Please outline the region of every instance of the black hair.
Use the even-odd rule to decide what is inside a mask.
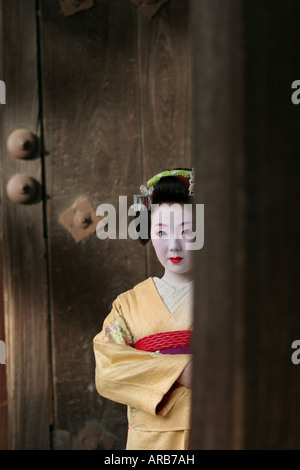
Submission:
[[[174,203],[178,203],[182,204],[190,202],[189,188],[186,182],[178,176],[163,176],[154,187],[153,193],[151,197],[151,203],[153,204]]]
[[[169,204],[177,203],[182,204],[192,203],[192,199],[189,193],[189,187],[187,184],[180,176],[171,175],[161,177],[154,187],[153,192],[151,196],[151,204],[157,204],[159,205],[164,203]],[[148,234],[147,238],[143,238],[139,237],[141,243],[144,247],[147,244],[151,237],[151,211],[148,211]],[[173,170],[191,170],[188,168],[177,168]],[[137,226],[137,230],[139,230],[139,223]]]

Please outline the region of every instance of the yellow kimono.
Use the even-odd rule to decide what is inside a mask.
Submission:
[[[191,292],[186,293],[172,314],[162,299],[152,278],[148,278],[130,290],[118,296],[114,303],[110,313],[104,322],[103,329],[94,339],[94,349],[96,364],[96,387],[100,395],[128,406],[129,429],[126,450],[183,450],[188,449],[190,418],[191,389],[179,384],[176,380],[193,357],[189,354],[172,355],[138,350],[132,346],[140,339],[156,333],[192,329],[192,299]]]

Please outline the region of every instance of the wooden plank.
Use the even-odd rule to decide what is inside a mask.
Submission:
[[[299,123],[299,108],[291,103],[291,83],[300,76],[299,57],[300,36],[297,19],[300,14],[299,2],[290,0],[286,2],[275,2],[271,11],[267,2],[245,2],[245,100],[247,112],[245,118],[245,138],[247,153],[247,227],[245,328],[247,332],[245,340],[245,447],[263,449],[300,449],[299,438],[300,433],[299,368],[291,362],[291,343],[300,336],[299,297],[299,182],[300,171],[299,160],[300,144],[298,135]]]
[[[298,246],[299,234],[298,208],[299,202],[299,111],[291,102],[291,83],[300,73],[297,59],[300,36],[297,22],[300,12],[299,1],[275,2],[271,12],[267,1],[239,2],[235,1],[213,2],[193,0],[192,4],[194,65],[193,76],[193,144],[200,201],[205,203],[205,247],[197,254],[195,330],[194,357],[195,371],[193,387],[192,433],[191,446],[196,449],[299,449],[299,372],[291,360],[291,343],[300,336],[300,321],[298,304],[299,254]],[[241,63],[242,40],[240,28],[244,31],[244,57]]]
[[[8,450],[8,444],[9,440],[8,431],[8,408],[7,389],[6,368],[6,364],[0,363],[0,424],[1,422],[0,431],[0,450]],[[2,237],[2,232],[0,232],[0,340],[5,342],[5,322],[4,301],[3,278],[3,253],[4,249]],[[1,53],[0,66],[0,77],[2,81],[4,78],[4,71],[2,57]],[[2,221],[2,198],[1,196],[0,205],[0,218]],[[0,28],[3,22],[2,14],[2,10],[0,7]],[[0,126],[2,126],[2,108],[1,111],[1,117]],[[0,29],[1,38],[2,43],[2,29]],[[6,100],[1,99],[1,103]],[[0,107],[3,108],[2,103]]]
[[[0,431],[0,450],[8,450],[8,443],[9,439],[8,434],[8,408],[7,391],[6,368],[6,364],[0,364],[0,424],[1,422]],[[0,340],[5,341],[5,324],[4,301],[3,278],[3,257],[2,255],[4,250],[2,236],[2,231],[0,234],[0,305]],[[0,75],[1,79],[4,79],[4,72],[2,54],[0,56]],[[0,28],[1,40],[2,38],[2,29],[1,27],[3,22],[2,13],[2,9],[0,8]],[[0,207],[0,217],[2,221],[2,198],[1,196]],[[1,110],[1,118],[0,125],[2,129],[2,109]],[[3,107],[2,103],[1,106],[0,104],[1,108]],[[1,101],[1,102],[6,101],[6,100]]]
[[[204,204],[205,216],[205,239],[203,249],[195,253],[195,314],[193,347],[194,359],[191,449],[224,449],[243,448],[243,387],[244,381],[243,358],[243,309],[244,305],[243,290],[245,209],[244,204],[244,162],[242,132],[243,103],[242,88],[242,58],[241,5],[238,0],[211,1],[201,0],[191,0],[191,10],[193,51],[192,55],[193,137],[193,161],[196,172],[196,203]]]
[[[13,0],[8,3],[1,0],[1,51],[3,71],[2,79],[6,82],[6,105],[1,106],[2,210],[2,231],[4,254],[4,291],[7,364],[7,378],[9,413],[9,449],[49,449],[49,400],[48,377],[48,333],[47,284],[44,257],[43,220],[43,205],[41,201],[31,205],[20,205],[12,202],[6,197],[5,188],[8,179],[17,173],[26,173],[41,183],[41,162],[39,158],[23,161],[12,158],[6,150],[6,141],[10,133],[17,128],[25,127],[39,136],[39,109],[37,75],[37,61],[35,7],[35,0],[24,2]]]
[[[190,138],[191,89],[190,84],[191,77],[190,48],[190,28],[188,2],[183,2],[179,0],[172,0],[166,4],[151,21],[139,13],[138,20],[138,49],[140,68],[141,144],[143,163],[143,184],[154,175],[163,170],[178,167],[191,167]],[[150,242],[147,246],[147,262],[149,275],[162,275],[162,268],[156,258],[155,253]]]
[[[8,443],[9,439],[8,434],[8,406],[7,391],[6,368],[6,364],[3,364],[1,360],[0,367],[0,424],[1,422],[0,430],[0,450],[8,450]],[[3,280],[3,260],[2,256],[3,250],[3,244],[1,238],[0,263],[0,340],[5,343],[5,333],[4,310],[4,303]],[[1,204],[0,207],[0,215],[2,211]],[[0,22],[1,25],[1,19]]]
[[[49,232],[51,317],[52,321],[52,353],[54,368],[54,425],[53,447],[57,449],[125,448],[127,427],[126,408],[99,396],[94,385],[94,357],[92,343],[93,337],[98,333],[115,297],[145,278],[144,248],[136,240],[99,240],[95,234],[80,243],[76,243],[69,232],[59,223],[60,214],[72,206],[78,197],[87,197],[95,208],[102,203],[109,203],[118,208],[118,195],[128,195],[128,204],[132,204],[132,195],[138,192],[142,177],[139,134],[140,130],[136,52],[136,8],[129,2],[103,0],[91,9],[66,18],[51,0],[44,0],[42,4],[41,28],[42,32],[43,77],[46,160]]]

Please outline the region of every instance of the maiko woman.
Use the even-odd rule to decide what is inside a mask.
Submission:
[[[192,358],[190,350],[192,323],[193,286],[192,277],[192,261],[193,250],[187,248],[191,241],[193,216],[191,206],[193,187],[192,171],[188,169],[176,169],[166,171],[154,176],[143,189],[142,199],[149,210],[150,222],[149,234],[158,259],[164,268],[163,278],[151,277],[140,283],[130,290],[118,296],[113,303],[112,310],[105,320],[101,331],[94,339],[94,348],[96,364],[96,386],[100,395],[128,406],[128,434],[126,450],[188,450],[189,444]],[[156,209],[150,212],[151,205]],[[141,240],[144,245],[146,240]]]

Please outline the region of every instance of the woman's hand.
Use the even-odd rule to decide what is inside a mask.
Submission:
[[[185,368],[179,377],[178,376],[177,382],[187,387],[191,388],[192,380],[192,361],[190,361]]]

